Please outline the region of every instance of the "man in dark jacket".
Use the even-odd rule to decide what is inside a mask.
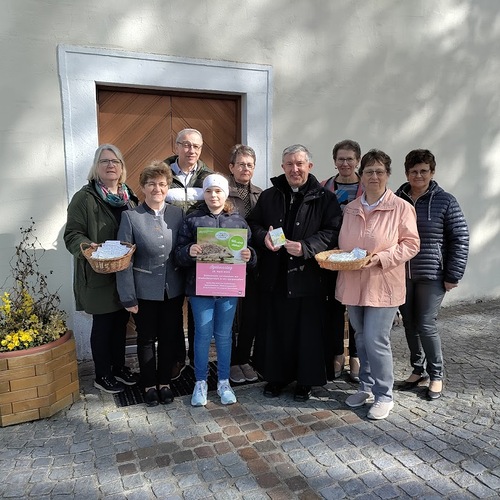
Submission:
[[[170,167],[173,174],[173,179],[167,195],[166,201],[183,209],[185,214],[199,207],[203,200],[203,181],[209,175],[214,173],[200,158],[203,145],[202,133],[195,129],[183,129],[177,134],[175,146],[176,155],[163,160]],[[172,380],[177,379],[185,366],[186,349],[184,334],[176,339],[175,352],[175,361],[172,372]],[[194,339],[194,321],[189,303],[187,308],[188,318],[188,355],[192,367],[194,367],[194,355],[193,351]]]
[[[284,150],[282,156],[282,167],[285,173],[270,180],[273,186],[262,193],[248,220],[252,231],[254,246],[260,250],[259,279],[262,300],[261,309],[263,316],[263,339],[255,344],[262,350],[255,355],[258,369],[268,382],[264,389],[264,396],[277,397],[285,386],[296,379],[294,400],[305,401],[311,396],[311,386],[325,385],[326,381],[323,341],[324,318],[326,290],[324,284],[324,277],[314,257],[319,252],[336,247],[341,220],[341,209],[334,194],[324,189],[310,172],[313,166],[309,151],[303,145],[292,145]],[[274,246],[271,231],[282,227],[286,240],[283,246]]]

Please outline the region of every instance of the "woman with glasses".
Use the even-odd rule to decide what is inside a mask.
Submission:
[[[133,313],[137,331],[137,354],[139,363],[141,383],[144,389],[144,398],[147,406],[170,403],[175,399],[170,386],[174,354],[174,339],[183,334],[184,273],[173,263],[177,235],[183,220],[183,211],[178,207],[166,203],[165,198],[172,181],[172,172],[164,162],[154,161],[141,172],[139,181],[145,200],[140,206],[123,214],[117,238],[137,245],[129,268],[116,274],[120,300],[127,310]]]
[[[469,236],[467,224],[463,213],[455,197],[443,190],[433,178],[435,173],[436,163],[434,155],[428,150],[418,149],[409,152],[406,157],[404,166],[407,180],[398,190],[396,194],[414,206],[417,214],[417,224],[421,242],[421,251],[407,263],[406,288],[406,302],[401,308],[406,337],[410,352],[410,362],[413,368],[412,373],[399,390],[408,390],[430,382],[426,393],[429,400],[441,398],[443,386],[443,358],[439,333],[437,327],[437,317],[443,299],[446,293],[457,287],[464,274],[468,256]]]
[[[320,184],[335,194],[342,211],[348,203],[361,196],[363,190],[360,175],[356,172],[361,156],[361,149],[359,144],[355,141],[347,139],[335,144],[332,153],[335,167],[339,172]],[[328,287],[330,291],[327,303],[327,325],[328,330],[325,340],[325,347],[327,374],[327,380],[333,380],[338,378],[343,374],[345,363],[344,348],[345,306],[335,299],[335,291],[337,272],[325,271]],[[354,382],[359,382],[359,370],[360,366],[357,352],[353,327],[349,320],[349,377]]]
[[[125,364],[125,354],[126,332],[130,314],[123,307],[117,294],[115,273],[101,274],[95,272],[82,254],[79,244],[86,243],[96,247],[107,240],[116,240],[122,213],[137,206],[138,199],[126,183],[126,169],[122,154],[116,146],[109,144],[103,144],[97,148],[92,165],[87,178],[89,182],[74,195],[68,207],[67,220],[64,236],[66,248],[74,255],[74,291],[77,310],[82,310],[92,315],[92,326],[90,340],[95,372],[94,387],[109,393],[118,393],[124,390],[123,384],[132,385],[136,384],[136,377]]]
[[[232,349],[230,375],[230,380],[235,383],[252,382],[258,380],[258,375],[250,361],[253,343],[259,326],[259,318],[257,314],[258,306],[258,297],[256,281],[257,275],[255,268],[247,268],[245,297],[239,299],[233,327]],[[229,164],[229,169],[231,174],[229,178],[229,199],[234,205],[239,214],[246,219],[257,202],[262,190],[251,182],[253,177],[256,161],[255,151],[249,146],[238,144],[231,149]]]
[[[359,390],[346,399],[346,404],[353,408],[362,407],[365,403],[374,402],[367,414],[368,418],[377,420],[386,418],[393,407],[393,362],[390,341],[390,332],[397,309],[405,300],[405,263],[419,252],[419,239],[414,208],[396,196],[387,186],[391,170],[391,158],[381,150],[371,150],[362,157],[359,172],[364,188],[364,193],[346,206],[338,241],[340,249],[349,252],[356,248],[365,249],[372,257],[363,268],[357,270],[339,271],[336,289],[336,299],[347,306],[349,317],[355,331],[357,349],[360,361]]]

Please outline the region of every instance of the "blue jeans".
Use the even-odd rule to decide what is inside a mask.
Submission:
[[[229,379],[232,337],[232,326],[238,299],[237,297],[212,297],[192,296],[190,300],[194,318],[195,328],[194,345],[195,373],[196,381],[207,380],[210,342],[213,336],[215,339],[217,358],[218,380]]]
[[[359,390],[373,393],[375,400],[383,402],[392,401],[392,393],[394,381],[392,352],[390,341],[390,334],[397,307],[347,306],[349,317],[355,332],[355,338],[360,365],[360,381]]]
[[[424,375],[426,370],[432,380],[443,380],[443,358],[440,338],[437,326],[437,318],[445,293],[444,283],[440,280],[426,280],[418,281],[407,279],[406,284],[406,303],[400,309],[403,316],[403,320],[407,342],[410,350],[410,361],[413,368],[413,374]]]

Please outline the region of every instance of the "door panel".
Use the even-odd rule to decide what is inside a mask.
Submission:
[[[195,128],[202,133],[204,141],[201,159],[211,168],[227,175],[229,151],[233,145],[239,142],[241,137],[240,96],[170,95],[115,89],[98,89],[98,120],[99,142],[115,144],[123,153],[127,168],[127,183],[141,197],[138,180],[140,172],[151,161],[157,159],[163,160],[174,153],[175,139],[179,131],[185,128]]]

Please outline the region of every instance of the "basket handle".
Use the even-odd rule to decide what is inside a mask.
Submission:
[[[82,255],[83,255],[85,251],[92,247],[92,244],[85,242],[81,242],[80,244],[80,248]]]

